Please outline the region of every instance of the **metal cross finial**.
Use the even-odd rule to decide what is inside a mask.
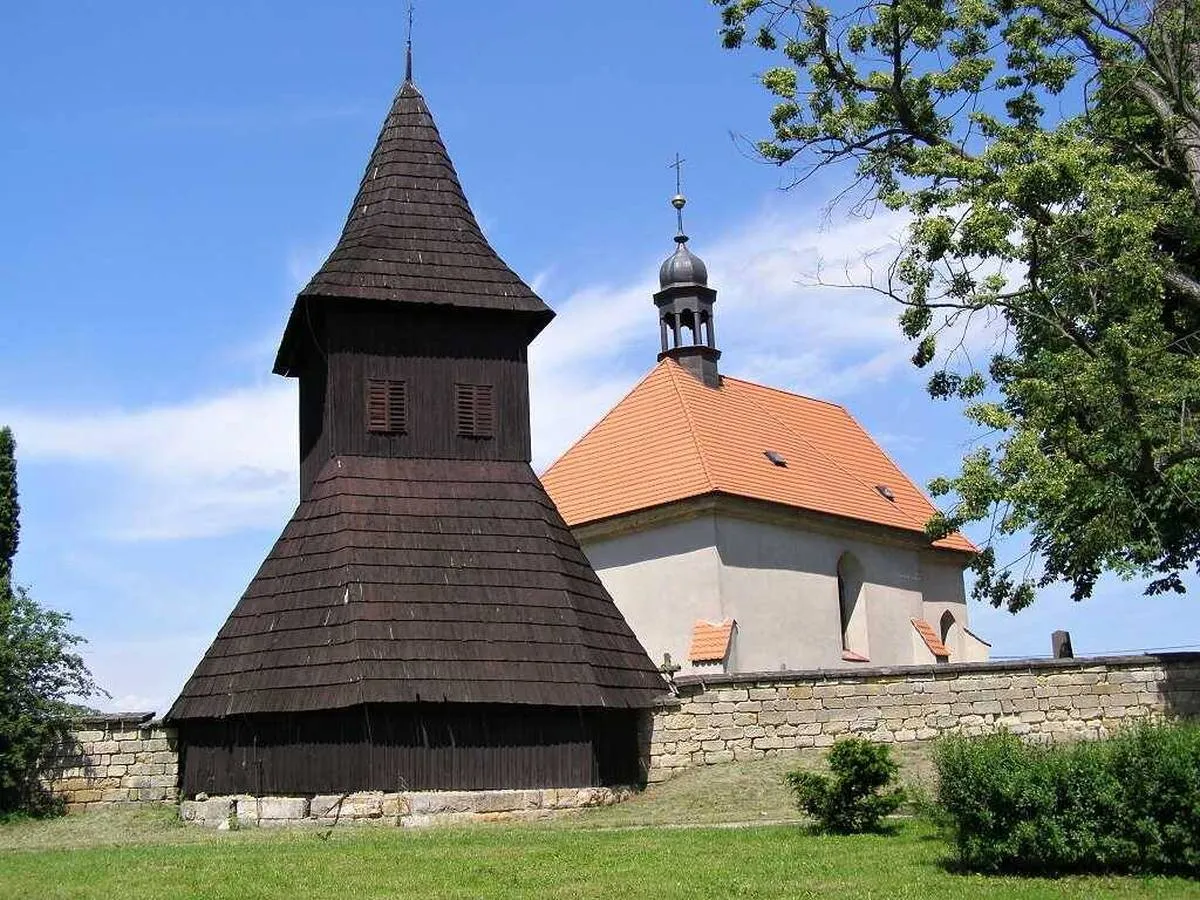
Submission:
[[[405,82],[411,82],[412,78],[412,35],[413,25],[414,3],[409,0],[407,14],[408,18],[407,23],[408,25],[406,47],[406,65]]]
[[[683,164],[686,160],[680,157],[679,153],[676,153],[674,162],[668,165],[669,168],[674,168],[676,173],[676,183],[677,191],[671,202],[677,212],[678,230],[679,236],[683,235],[682,209],[686,204],[686,198],[682,195],[681,184],[682,168]]]

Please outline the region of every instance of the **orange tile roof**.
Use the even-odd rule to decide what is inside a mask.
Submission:
[[[949,657],[949,651],[939,637],[930,623],[923,619],[913,618],[911,622],[933,655],[937,657]]]
[[[935,509],[929,500],[842,406],[724,376],[720,388],[709,388],[671,359],[661,361],[637,386],[544,473],[542,481],[569,526],[574,526],[675,501],[719,492],[921,533]],[[977,549],[963,536],[955,534],[933,544],[938,547],[973,552]],[[764,454],[773,450],[786,460],[786,467],[775,466]],[[895,500],[881,496],[875,485],[886,485]]]
[[[713,623],[702,620],[695,621],[689,652],[689,660],[694,663],[710,663],[723,661],[728,654],[730,641],[735,624],[733,619],[726,619],[719,623]]]

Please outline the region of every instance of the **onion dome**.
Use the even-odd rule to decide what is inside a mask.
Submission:
[[[665,288],[672,285],[692,284],[707,285],[707,268],[703,261],[689,250],[687,246],[688,236],[682,232],[682,218],[681,213],[686,201],[682,194],[677,194],[670,202],[680,214],[679,220],[680,230],[674,239],[677,244],[676,251],[661,264],[659,275],[660,287]]]

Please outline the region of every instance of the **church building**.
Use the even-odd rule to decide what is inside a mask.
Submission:
[[[987,659],[989,645],[969,631],[963,572],[976,548],[959,533],[931,543],[923,530],[935,508],[844,407],[731,377],[720,372],[714,317],[717,292],[709,286],[706,265],[689,248],[682,221],[683,196],[672,200],[680,218],[675,252],[660,266],[660,290],[654,294],[661,350],[657,365],[607,414],[543,474],[544,485],[643,646],[668,672],[680,666],[683,674],[926,664]]]

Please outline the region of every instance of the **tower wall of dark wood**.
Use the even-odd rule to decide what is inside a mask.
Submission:
[[[388,704],[300,714],[247,716],[186,722],[180,726],[181,788],[185,796],[242,794],[281,795],[336,793],[350,789],[388,791],[513,789],[637,784],[642,779],[637,744],[637,711],[455,704]]]
[[[321,316],[321,345],[312,352],[300,380],[301,498],[308,496],[312,483],[327,458],[348,455],[379,457],[527,461],[531,458],[526,347],[528,336],[522,320],[509,314],[447,309],[403,310],[356,309],[352,303]],[[371,379],[400,380],[406,384],[408,419],[404,433],[378,433],[368,429],[367,392]],[[464,437],[457,431],[456,384],[487,385],[492,389],[494,433],[489,437]]]

